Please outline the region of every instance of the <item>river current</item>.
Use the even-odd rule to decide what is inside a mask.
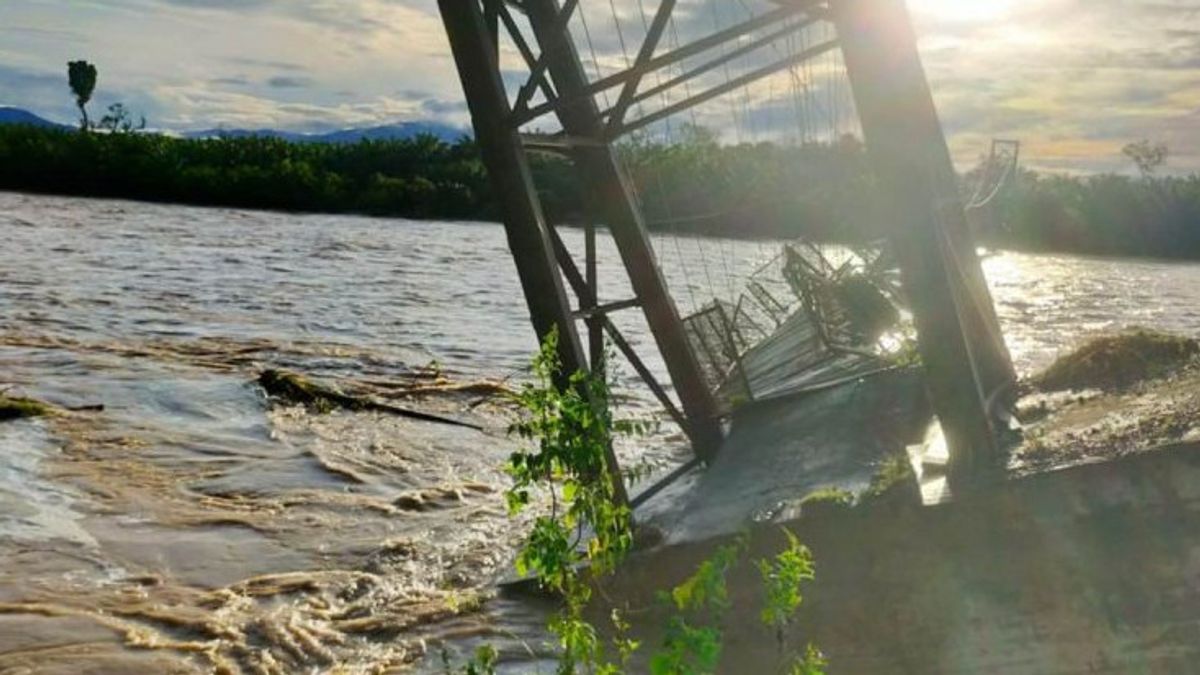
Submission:
[[[535,345],[502,227],[486,224],[267,213],[0,193],[0,387],[69,408],[91,408],[46,419],[0,423],[0,672],[159,672],[436,671],[440,646],[510,638],[528,624],[527,607],[487,598],[494,579],[504,573],[523,526],[504,513],[502,462],[515,447],[504,431],[509,414],[468,390],[450,396],[412,394],[462,383],[519,381]],[[1200,335],[1200,265],[998,252],[983,263],[1018,370],[1029,374],[1089,334],[1134,325]],[[682,312],[739,292],[743,276],[778,250],[772,243],[658,236],[655,248]],[[374,413],[311,414],[302,409],[269,405],[253,380],[266,367],[289,369],[360,391],[479,423],[483,431]],[[679,437],[668,429],[622,453],[663,469],[687,456]],[[604,302],[629,298],[611,242],[601,236],[599,273]],[[653,415],[650,397],[622,372],[621,403],[634,414]],[[648,354],[651,340],[635,312],[617,319],[634,345]],[[567,229],[567,247],[582,250],[582,233]]]

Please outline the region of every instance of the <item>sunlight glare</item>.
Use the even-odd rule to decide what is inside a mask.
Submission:
[[[977,22],[994,21],[1004,19],[1013,7],[1015,0],[909,0],[910,6],[914,13],[942,21],[959,22]]]

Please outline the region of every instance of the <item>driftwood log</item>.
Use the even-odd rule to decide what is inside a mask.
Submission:
[[[423,421],[482,430],[480,425],[433,413],[425,412],[376,401],[366,397],[347,394],[317,383],[299,374],[273,369],[269,369],[262,372],[258,379],[258,383],[269,397],[292,404],[302,405],[323,412],[339,409],[358,411],[374,411]]]

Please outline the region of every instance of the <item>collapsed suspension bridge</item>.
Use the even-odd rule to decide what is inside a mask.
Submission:
[[[1074,438],[1094,431],[1087,416],[1051,415],[1012,455],[1016,378],[968,225],[995,227],[997,196],[1018,174],[1019,144],[997,140],[971,194],[961,194],[903,0],[438,0],[537,335],[555,332],[565,372],[599,367],[606,339],[622,353],[691,442],[694,460],[631,499],[640,528],[662,534],[624,566],[603,597],[633,599],[678,583],[722,541],[746,531],[757,554],[778,549],[782,523],[814,548],[821,581],[806,594],[804,618],[786,630],[795,638],[815,639],[843,672],[1033,672],[1062,673],[1191,672],[1197,656],[1200,502],[1200,446],[1186,439],[1103,462],[1072,446],[1064,455],[1080,460],[1031,474],[1014,472],[1009,460],[1040,449],[1035,432]],[[753,261],[730,256],[719,241],[648,236],[647,224],[680,225],[715,219],[733,227],[762,207],[753,189],[735,199],[708,199],[712,184],[687,187],[630,162],[632,146],[669,153],[705,127],[729,148],[762,142],[808,148],[861,138],[872,179],[860,198],[870,204],[884,242],[851,250],[794,241]],[[559,152],[577,172],[587,213],[581,262],[546,217],[529,166],[529,152]],[[750,621],[729,624],[728,672],[769,672],[772,653]],[[870,502],[877,468],[897,458],[912,469],[896,499]],[[823,492],[869,499],[864,509],[807,511],[808,497]],[[652,334],[658,360],[617,329],[638,312]],[[886,347],[897,325],[914,338],[920,367]],[[598,260],[600,231],[611,234],[620,264]],[[1090,408],[1131,415],[1120,397],[1102,399]],[[793,188],[803,193],[813,181],[799,174]],[[749,569],[735,583],[758,583]]]
[[[903,0],[796,0],[720,2],[581,2],[577,0],[441,0],[440,6],[487,168],[499,198],[511,248],[538,336],[559,332],[561,362],[568,373],[595,365],[607,334],[686,433],[699,460],[710,462],[722,451],[724,413],[711,370],[732,367],[721,346],[705,345],[702,317],[682,317],[647,233],[646,219],[622,158],[620,143],[634,134],[670,143],[681,131],[728,115],[738,141],[760,139],[762,109],[792,121],[766,130],[807,143],[836,141],[841,134],[861,132],[887,217],[888,249],[901,273],[903,294],[912,315],[931,400],[946,435],[954,480],[973,481],[997,453],[998,411],[1015,378],[967,225],[964,207]],[[584,262],[577,262],[543,212],[525,154],[532,151],[557,152],[569,157],[584,186],[589,222]],[[602,304],[596,257],[596,222],[605,225],[615,241],[634,297]],[[641,309],[669,375],[670,383],[659,382],[610,319],[613,312]],[[757,283],[746,294],[760,310],[787,309]],[[728,337],[740,322],[736,306],[718,319],[727,328],[706,333]]]

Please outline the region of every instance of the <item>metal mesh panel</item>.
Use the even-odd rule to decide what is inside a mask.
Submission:
[[[684,320],[685,330],[692,347],[700,362],[704,378],[711,391],[717,392],[737,367],[741,355],[749,346],[731,318],[736,310],[727,303],[717,300]]]

